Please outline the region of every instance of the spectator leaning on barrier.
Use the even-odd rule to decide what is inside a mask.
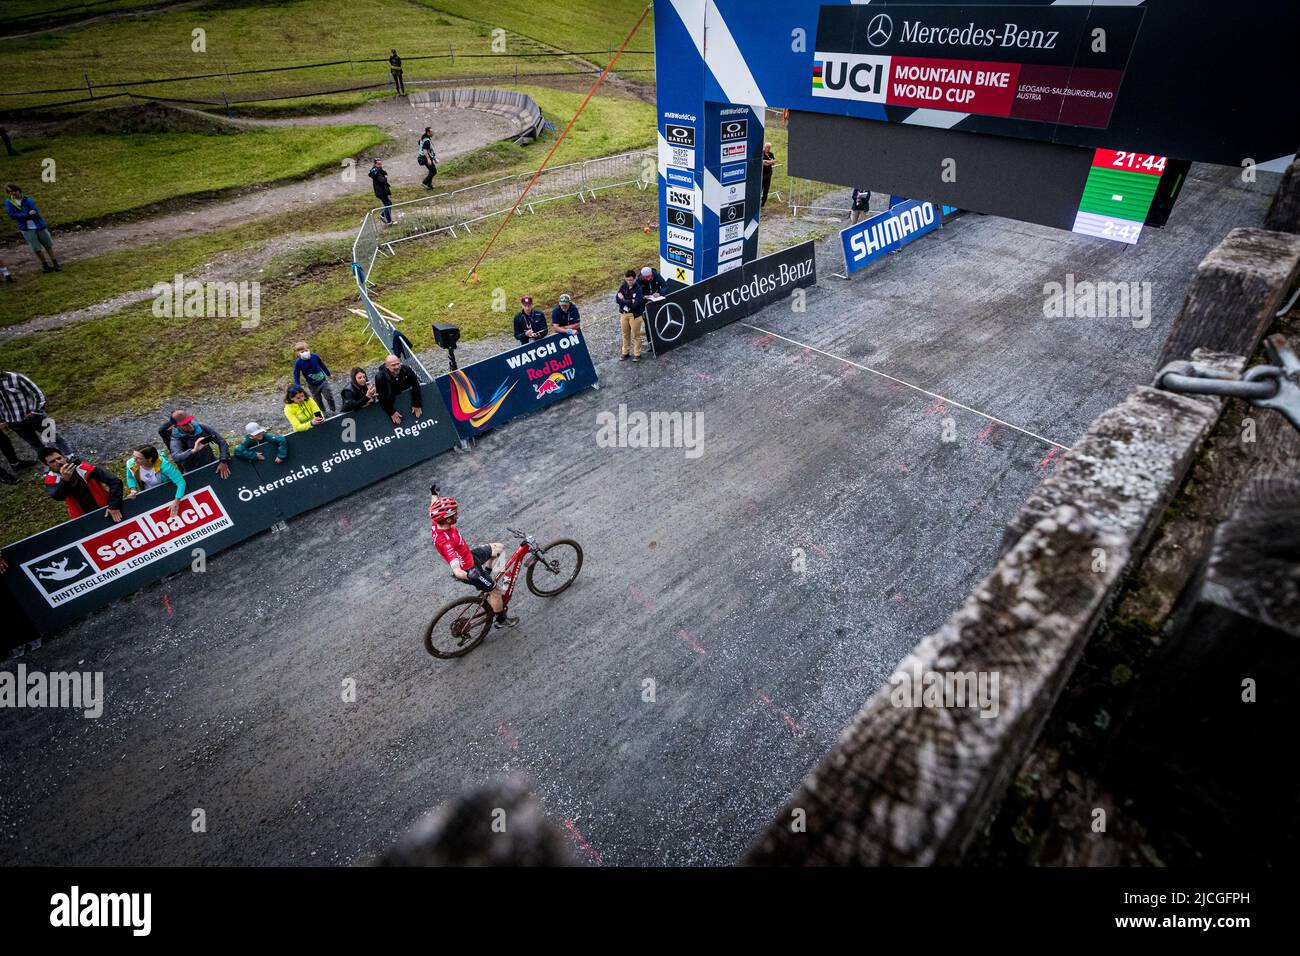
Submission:
[[[342,410],[345,413],[357,411],[376,402],[377,393],[374,384],[369,381],[366,370],[355,366],[350,372],[348,385],[344,386],[341,392]]]
[[[159,428],[158,435],[169,448],[172,460],[178,465],[183,473],[189,473],[217,461],[217,474],[223,479],[230,477],[230,452],[226,440],[215,430],[196,421],[193,415],[184,410],[176,410],[168,421]],[[214,443],[220,451],[219,457],[212,449]]]
[[[59,271],[60,265],[54,253],[52,239],[48,226],[42,217],[36,204],[17,184],[9,183],[6,188],[7,197],[5,201],[6,212],[15,222],[19,231],[41,263],[44,272]]]
[[[432,143],[432,127],[426,127],[421,137],[417,159],[419,165],[424,166],[427,171],[422,183],[426,189],[432,190],[432,180],[437,174],[437,159]]]
[[[102,508],[106,508],[106,514],[114,523],[122,520],[123,483],[105,468],[67,457],[56,448],[49,447],[42,450],[40,457],[48,470],[44,480],[47,492],[53,499],[64,502],[70,518],[75,518]]]
[[[557,333],[581,332],[579,309],[572,302],[571,296],[567,293],[559,295],[558,304],[552,311],[551,323]]]
[[[38,455],[45,446],[54,446],[67,455],[73,454],[70,445],[58,434],[55,424],[46,414],[46,397],[40,388],[30,379],[20,373],[5,371],[0,373],[0,429],[7,429],[17,433]]]
[[[533,299],[530,295],[526,295],[521,298],[522,309],[515,315],[513,323],[514,336],[522,345],[545,337],[548,333],[547,321],[544,313],[533,306]]]
[[[301,432],[324,422],[325,417],[318,405],[301,385],[293,385],[287,389],[284,409],[284,413],[294,432]]]
[[[622,334],[622,351],[621,360],[627,360],[630,353],[634,362],[639,362],[641,353],[642,325],[642,316],[645,310],[645,298],[634,271],[629,269],[625,274],[624,280],[616,294],[616,303],[619,309]]]
[[[234,449],[234,456],[250,462],[265,460],[265,453],[255,450],[256,446],[265,442],[272,442],[276,444],[275,464],[284,464],[288,457],[288,442],[286,436],[270,433],[262,426],[256,422],[248,422],[245,427],[245,436],[242,440]]]
[[[174,517],[178,510],[180,501],[186,493],[186,482],[178,467],[166,457],[160,454],[153,444],[145,444],[134,449],[126,464],[127,500],[132,499],[142,492],[169,481],[175,486],[176,490],[174,498],[169,507],[169,515]]]
[[[420,383],[414,372],[394,355],[389,354],[376,374],[375,385],[377,400],[394,424],[400,424],[402,417],[395,407],[396,398],[403,392],[409,389],[412,393],[412,411],[416,419],[422,418],[422,395]]]
[[[336,413],[336,402],[330,383],[333,377],[328,367],[318,355],[310,350],[306,341],[298,341],[294,346],[296,356],[293,373],[293,382],[295,386],[302,384],[300,377],[306,380],[306,386],[315,402],[331,416]]]
[[[388,61],[390,67],[390,71],[397,95],[405,95],[405,90],[403,76],[402,61],[395,49],[391,49]]]
[[[383,168],[381,160],[375,159],[368,174],[371,179],[375,196],[381,202],[383,209],[381,217],[385,223],[392,224],[391,197],[391,187],[388,180],[387,172]]]

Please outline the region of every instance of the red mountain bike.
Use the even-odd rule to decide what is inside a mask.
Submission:
[[[554,597],[566,590],[576,578],[583,564],[583,551],[578,543],[570,539],[559,539],[543,547],[538,546],[532,536],[507,527],[510,534],[522,540],[495,579],[502,594],[504,607],[508,609],[521,566],[525,566],[528,589],[537,596]],[[425,648],[434,657],[448,659],[462,656],[483,642],[495,616],[484,593],[477,596],[467,596],[448,602],[434,617],[425,632]]]

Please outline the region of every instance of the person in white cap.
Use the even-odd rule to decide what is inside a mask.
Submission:
[[[270,433],[258,423],[254,421],[245,426],[245,437],[233,450],[234,457],[253,462],[265,460],[265,453],[258,451],[254,451],[255,447],[265,442],[273,442],[276,446],[276,455],[274,460],[276,464],[284,464],[288,457],[288,442],[286,436]]]
[[[641,269],[638,283],[645,299],[649,300],[655,296],[663,296],[666,287],[662,276],[653,268],[646,266]]]

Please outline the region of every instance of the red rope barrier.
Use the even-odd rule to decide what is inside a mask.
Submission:
[[[469,272],[466,281],[480,281],[476,271],[490,251],[496,240],[515,215],[528,192],[536,182],[575,123],[643,23],[653,4],[647,4],[633,27],[609,63],[600,75],[575,114],[557,140],[539,168],[521,193],[510,213],[505,218]]]

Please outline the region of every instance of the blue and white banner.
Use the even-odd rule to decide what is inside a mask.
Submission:
[[[840,234],[846,269],[849,275],[859,271],[877,259],[906,245],[939,227],[940,215],[936,204],[917,200],[908,200],[893,206],[887,211],[845,228]]]

